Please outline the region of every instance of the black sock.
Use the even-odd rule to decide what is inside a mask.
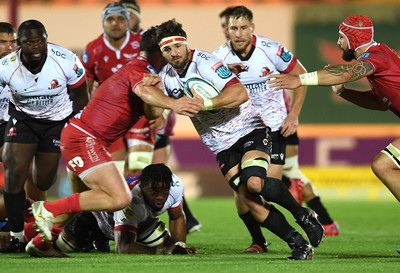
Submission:
[[[293,228],[287,221],[284,215],[277,209],[272,205],[271,206],[270,211],[268,216],[260,225],[266,228],[280,238],[286,241],[288,237],[290,237],[291,234],[294,229]]]
[[[256,221],[254,217],[252,216],[251,212],[246,212],[248,213],[242,214],[237,213],[244,223],[252,238],[252,242],[255,242],[263,244],[267,242],[266,241],[265,237],[264,237],[260,227],[260,223]]]
[[[184,196],[183,197],[183,210],[186,216],[187,221],[188,221],[194,218],[194,217],[188,206]]]
[[[264,181],[264,186],[259,193],[265,200],[269,202],[273,202],[283,207],[289,211],[298,220],[305,212],[305,208],[299,205],[297,201],[293,197],[289,191],[281,181],[281,180],[275,178],[267,177]]]
[[[322,203],[319,196],[316,197],[307,202],[307,206],[313,210],[318,214],[318,220],[319,220],[321,224],[326,225],[331,224],[334,222],[332,218],[330,216],[327,210]]]
[[[4,202],[7,214],[8,221],[9,223],[10,231],[16,232],[20,232],[23,231],[24,227],[25,204],[26,200],[25,192],[23,189],[22,191],[16,194],[9,194],[11,193],[4,192]]]

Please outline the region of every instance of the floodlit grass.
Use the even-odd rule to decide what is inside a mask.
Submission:
[[[331,214],[340,224],[340,235],[336,237],[327,237],[319,248],[315,248],[315,258],[311,261],[290,261],[285,258],[291,254],[286,244],[278,238],[265,230],[265,234],[271,244],[269,252],[264,254],[242,254],[241,251],[250,244],[250,238],[242,223],[236,215],[233,200],[228,198],[212,198],[188,201],[192,210],[202,223],[202,232],[188,235],[188,244],[198,247],[198,254],[190,256],[123,255],[94,253],[71,254],[69,259],[39,258],[32,258],[25,254],[0,254],[1,272],[8,273],[16,272],[21,273],[30,272],[39,273],[58,272],[76,273],[130,272],[134,273],[139,272],[237,272],[250,273],[254,272],[279,273],[332,273],[349,272],[353,273],[400,272],[400,255],[395,251],[400,244],[399,225],[399,204],[393,199],[385,201],[330,201],[325,203]],[[289,220],[299,230],[293,219],[285,212]]]

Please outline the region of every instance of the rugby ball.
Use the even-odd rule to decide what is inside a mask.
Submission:
[[[193,91],[195,92],[204,99],[211,99],[219,95],[220,91],[212,84],[206,80],[198,77],[192,77],[187,80],[184,85],[184,91],[185,95],[191,98],[195,97],[194,96],[192,92]]]

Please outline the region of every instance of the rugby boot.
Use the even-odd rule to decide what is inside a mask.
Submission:
[[[262,242],[252,242],[250,246],[243,251],[245,253],[264,253],[268,252],[268,248],[269,244],[266,242],[260,243]]]
[[[339,235],[339,226],[336,222],[336,221],[331,224],[326,225],[322,225],[324,229],[324,232],[325,236],[335,236]]]
[[[317,214],[312,210],[311,209],[307,209],[306,213],[301,216],[296,222],[301,226],[306,233],[312,246],[314,247],[318,247],[322,241],[322,239],[324,235],[324,229],[322,225],[320,223],[317,218]]]
[[[43,239],[50,241],[52,240],[52,235],[51,231],[53,227],[53,223],[51,222],[55,219],[54,218],[53,214],[44,207],[44,201],[36,201],[38,202],[34,202],[31,206],[31,212],[33,215],[35,219],[35,223],[36,225],[37,231],[43,235]]]
[[[290,246],[292,256],[288,257],[288,259],[293,260],[312,260],[314,256],[314,250],[311,245],[307,243],[307,242],[297,231],[293,230],[290,237],[286,240],[285,240],[288,244],[289,248]]]
[[[24,253],[25,251],[25,249],[26,243],[19,240],[19,239],[12,236],[9,242],[6,243],[3,248],[0,249],[0,253]]]

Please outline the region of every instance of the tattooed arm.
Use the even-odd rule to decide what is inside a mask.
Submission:
[[[327,86],[345,83],[352,82],[374,73],[373,66],[368,62],[361,61],[357,61],[351,64],[343,64],[328,66],[323,69],[318,71],[318,85],[329,85]]]
[[[361,78],[365,77],[374,73],[373,66],[369,62],[361,61],[357,61],[350,64],[343,64],[328,66],[320,70],[304,74],[299,75],[279,74],[270,75],[270,87],[276,89],[282,89],[286,88],[291,89],[296,88],[302,85],[312,85],[329,86],[347,83],[350,82],[355,81]]]

